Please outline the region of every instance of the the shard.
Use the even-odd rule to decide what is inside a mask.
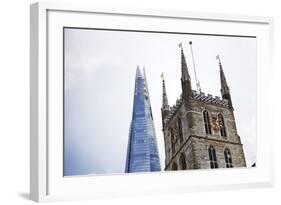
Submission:
[[[133,110],[132,118],[130,126],[127,152],[126,165],[125,173],[138,172],[148,172],[159,171],[161,170],[159,157],[156,138],[152,112],[149,94],[148,89],[148,85],[146,80],[145,69],[142,76],[139,66],[136,71]]]

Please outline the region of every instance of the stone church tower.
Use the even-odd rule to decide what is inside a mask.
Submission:
[[[221,98],[216,96],[214,98],[211,94],[206,95],[202,92],[198,93],[197,91],[192,90],[190,77],[183,50],[181,47],[181,77],[182,93],[180,99],[177,100],[175,106],[169,107],[164,77],[162,83],[163,83],[162,116],[162,120],[165,148],[165,170],[176,170],[195,169],[218,168],[245,167],[246,165],[243,149],[240,138],[237,131],[230,92],[220,59],[219,61],[219,68],[221,84]]]

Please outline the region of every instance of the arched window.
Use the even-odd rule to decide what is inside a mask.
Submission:
[[[209,154],[210,165],[212,169],[214,168],[218,168],[217,158],[216,154],[216,151],[213,146],[210,146],[208,150]]]
[[[186,165],[186,161],[184,153],[182,153],[180,157],[180,161],[181,167],[182,170],[186,170],[187,166]]]
[[[231,154],[229,149],[227,147],[224,151],[224,155],[227,169],[228,168],[232,168],[233,167]]]
[[[180,118],[178,118],[178,126],[179,134],[180,142],[183,142],[183,136],[182,127],[182,123]]]
[[[172,170],[177,170],[178,168],[177,164],[174,162],[172,166]]]
[[[222,114],[218,114],[218,119],[221,126],[220,131],[221,136],[226,137],[226,132],[224,120]]]
[[[205,131],[207,134],[211,134],[211,126],[209,118],[209,114],[207,110],[204,110],[203,113],[204,123],[205,127]]]

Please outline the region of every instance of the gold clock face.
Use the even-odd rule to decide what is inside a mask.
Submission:
[[[223,126],[223,125],[220,119],[219,118],[219,113],[214,113],[213,115],[212,113],[211,121],[211,125],[215,131],[219,131]]]

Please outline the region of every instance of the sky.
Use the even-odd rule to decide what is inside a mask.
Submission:
[[[164,73],[169,104],[171,106],[175,104],[181,93],[181,85],[180,81],[181,67],[179,42],[182,42],[185,55],[192,82],[192,89],[196,91],[194,70],[189,42],[192,41],[195,66],[198,80],[201,86],[202,92],[216,96],[220,96],[220,82],[218,61],[215,56],[219,54],[231,93],[237,127],[244,149],[247,166],[251,166],[256,160],[256,38],[186,34],[157,33],[145,32],[121,31],[112,31],[85,29],[76,29],[66,28],[64,37],[65,73],[65,91],[64,144],[64,175],[80,175],[124,173],[130,123],[132,116],[135,74],[137,66],[145,67],[146,72],[160,159],[163,171],[165,158],[161,116],[162,94],[162,86],[161,73]]]

